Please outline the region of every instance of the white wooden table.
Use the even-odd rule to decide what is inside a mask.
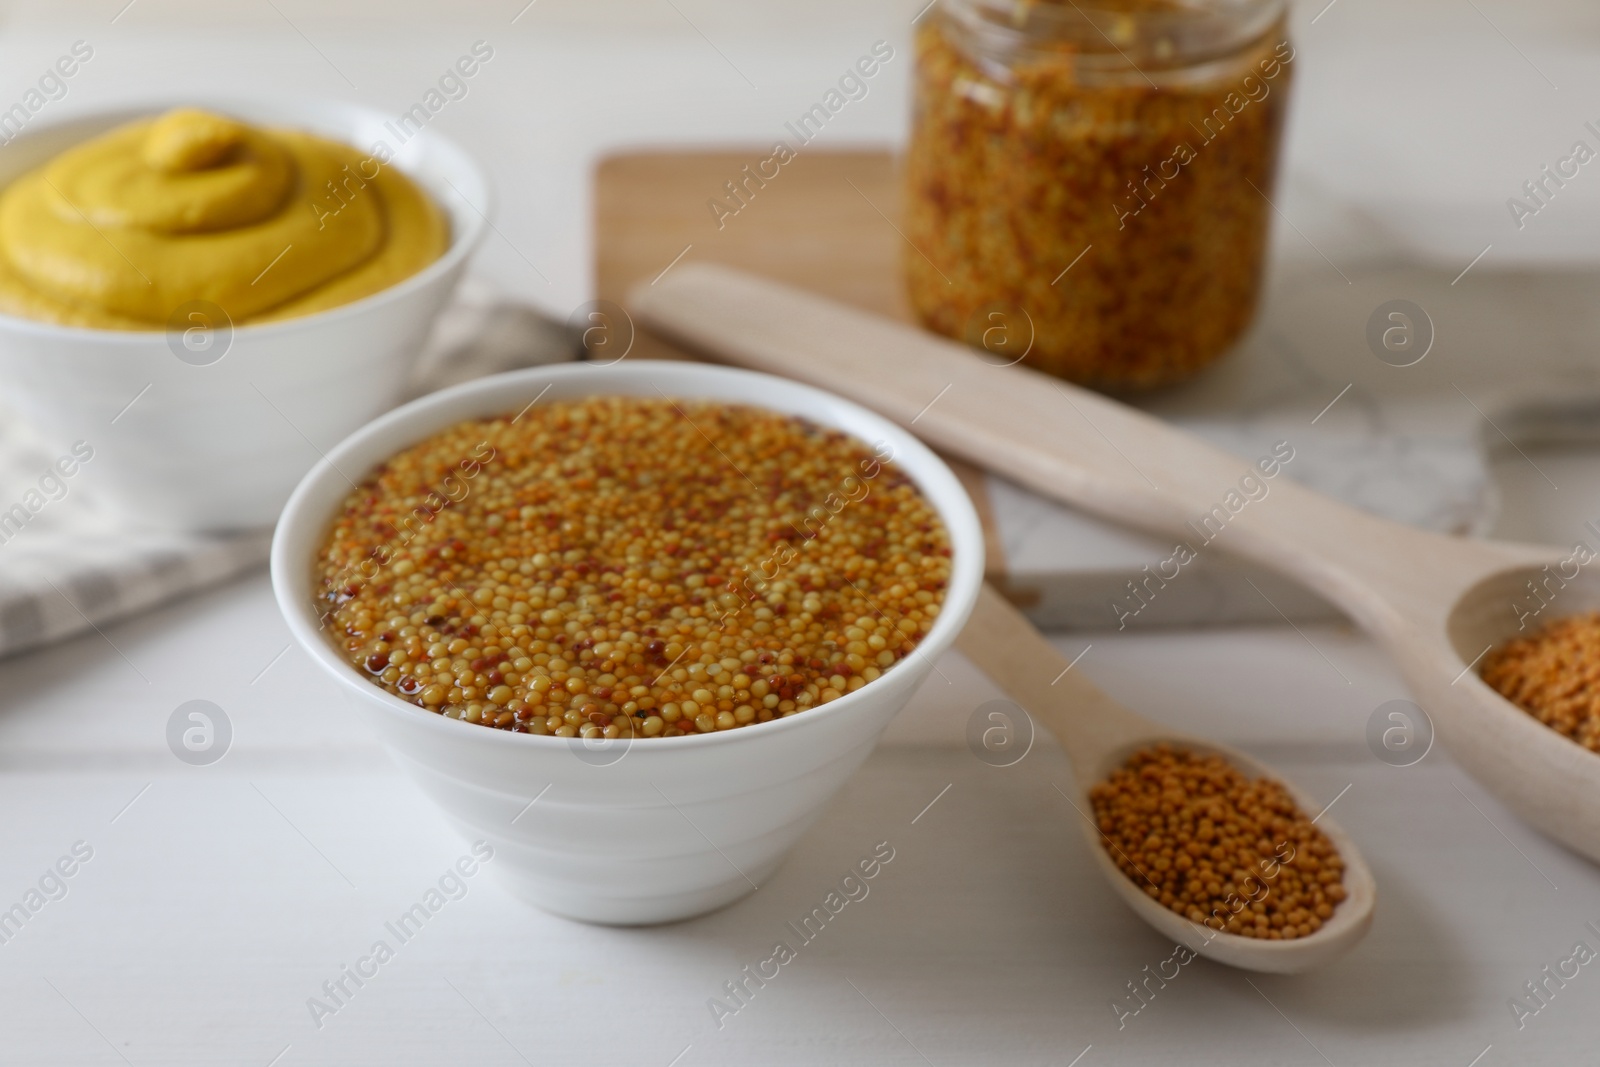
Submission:
[[[527,909],[494,885],[492,860],[405,945],[386,928],[469,849],[396,770],[288,641],[261,576],[0,667],[0,811],[0,906],[19,898],[79,840],[94,849],[66,887],[0,949],[0,1063],[180,1063],[283,1063],[521,1063],[679,1064],[1066,1063],[1092,1043],[1083,1063],[1197,1062],[1437,1064],[1463,1067],[1491,1043],[1489,1063],[1548,1062],[1591,1043],[1598,979],[1584,970],[1519,1032],[1505,1001],[1581,940],[1600,948],[1600,871],[1529,832],[1436,750],[1408,769],[1379,763],[1362,739],[1370,711],[1404,691],[1375,648],[1342,627],[1141,635],[1073,635],[1060,643],[1099,684],[1158,718],[1215,735],[1271,759],[1334,809],[1365,851],[1382,886],[1375,930],[1351,956],[1310,977],[1252,977],[1196,960],[1135,1016],[1126,986],[1173,951],[1114,900],[1085,855],[1071,806],[1052,788],[1067,772],[1058,749],[1043,743],[1009,769],[981,764],[960,740],[971,710],[998,694],[957,655],[949,655],[878,751],[776,875],[741,903],[703,919],[643,931],[586,927]],[[171,710],[198,697],[223,707],[235,732],[229,753],[210,767],[180,764],[164,738]],[[803,946],[788,929],[880,841],[895,851],[868,893]],[[708,1004],[782,940],[799,955],[719,1029]],[[382,939],[395,955],[339,1005],[322,991]]]
[[[0,1064],[681,1064],[1442,1064],[1572,1063],[1592,1053],[1600,976],[1587,966],[1519,1030],[1507,1002],[1581,940],[1600,950],[1600,870],[1532,834],[1436,751],[1408,769],[1380,763],[1363,740],[1370,714],[1405,691],[1376,648],[1343,626],[1068,636],[1060,644],[1093,679],[1142,712],[1261,754],[1335,807],[1381,880],[1377,926],[1345,960],[1310,977],[1257,978],[1194,961],[1133,1016],[1127,987],[1172,953],[1099,883],[1058,791],[1066,766],[1049,743],[1005,770],[982,765],[961,740],[971,710],[998,694],[952,654],[816,828],[760,891],[715,916],[652,930],[593,929],[527,910],[496,887],[492,861],[404,945],[385,930],[469,850],[381,753],[289,642],[261,575],[0,667],[0,909],[41,884],[58,896],[0,946]],[[77,7],[54,22],[37,10],[0,37],[0,99],[12,99],[72,39],[92,39],[97,55],[59,107],[93,106],[137,92],[269,91],[354,96],[401,109],[476,38],[499,49],[476,87],[438,120],[489,162],[501,194],[499,229],[478,260],[478,272],[562,315],[587,295],[586,163],[609,145],[765,138],[879,35],[904,45],[909,7],[828,8],[815,20],[791,5],[725,22],[726,5],[683,2],[695,26],[614,32],[563,7],[548,25],[476,2],[433,27],[397,17],[368,34],[283,0],[293,33],[266,11],[249,32],[174,32],[153,0],[123,14]],[[1372,104],[1407,74],[1370,56],[1404,56],[1437,15],[1449,40],[1470,41],[1472,92],[1512,101],[1505,110],[1427,132],[1385,181],[1416,191],[1490,158],[1508,174],[1538,171],[1543,136],[1558,148],[1595,60],[1543,25],[1486,0],[1480,6],[1566,84],[1556,97],[1476,13],[1431,2],[1397,14],[1374,0],[1342,0],[1312,28],[1302,15],[1301,114],[1349,137],[1295,140],[1290,170],[1376,199],[1370,149],[1405,143],[1405,131],[1371,123]],[[851,905],[719,1029],[707,1006],[880,841],[895,851],[867,898]],[[208,767],[181,764],[164,738],[172,710],[192,698],[216,702],[235,731],[228,755]],[[1520,534],[1555,534],[1600,510],[1592,496],[1548,493],[1512,458],[1508,488]],[[837,126],[839,143],[894,137],[906,101],[902,69]],[[395,954],[316,1021],[308,1004],[383,938]],[[1360,227],[1298,219],[1324,252],[1359,247]],[[1570,488],[1596,464],[1540,455],[1539,464]],[[44,876],[76,843],[93,854],[60,883]],[[719,47],[761,83],[753,92],[715,52]]]

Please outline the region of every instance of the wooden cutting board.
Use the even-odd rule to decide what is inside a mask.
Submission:
[[[614,156],[599,163],[595,179],[596,266],[598,295],[622,304],[631,285],[654,279],[675,264],[692,259],[731,264],[883,314],[910,321],[910,311],[900,284],[900,257],[905,244],[892,223],[900,215],[900,185],[892,156],[878,151],[800,153],[760,189],[740,173],[748,165],[753,173],[767,153],[753,151],[638,153]],[[724,184],[744,180],[743,207],[730,196]],[[642,342],[652,355],[663,351],[664,343],[652,339]],[[710,205],[719,202],[731,213],[719,215]]]

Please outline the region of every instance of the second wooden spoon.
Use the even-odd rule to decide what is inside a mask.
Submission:
[[[1308,936],[1287,940],[1262,940],[1216,931],[1169,910],[1120,870],[1112,860],[1091,813],[1090,788],[1120,766],[1136,751],[1163,742],[1204,754],[1217,754],[1251,777],[1269,777],[1283,784],[1304,812],[1317,812],[1317,806],[1286,780],[1241,752],[1167,729],[1118,704],[1075,670],[993,587],[986,585],[956,646],[1035,719],[1048,727],[1065,750],[1075,778],[1071,801],[1081,817],[1076,819],[1103,874],[1119,895],[1147,924],[1201,955],[1232,966],[1262,972],[1297,973],[1325,964],[1352,948],[1370,929],[1377,894],[1373,877],[1357,847],[1331,819],[1318,818],[1317,825],[1336,847],[1344,862],[1344,886],[1348,895],[1324,925]]]

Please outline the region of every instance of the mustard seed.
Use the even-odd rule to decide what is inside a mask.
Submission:
[[[1544,724],[1592,751],[1600,751],[1600,613],[1588,613],[1555,620],[1530,635],[1509,641],[1489,654],[1482,668],[1482,678],[1493,689]]]
[[[908,656],[936,621],[952,565],[947,533],[936,512],[881,448],[797,418],[750,406],[651,398],[600,397],[531,407],[519,415],[469,421],[436,434],[390,458],[343,501],[316,560],[324,624],[343,652],[373,683],[426,710],[492,728],[557,736],[670,737],[741,728],[801,713],[863,686]]]
[[[1103,844],[1120,870],[1162,906],[1214,930],[1273,941],[1308,936],[1329,919],[1345,896],[1342,859],[1330,841],[1299,808],[1280,782],[1248,778],[1218,755],[1204,755],[1175,746],[1158,745],[1138,751],[1106,780],[1093,786],[1089,795]]]

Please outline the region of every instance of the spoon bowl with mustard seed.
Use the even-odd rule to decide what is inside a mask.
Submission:
[[[1049,727],[1065,751],[1074,772],[1073,816],[1109,885],[1145,922],[1198,954],[1238,968],[1269,973],[1298,973],[1327,964],[1353,948],[1370,929],[1377,895],[1373,876],[1353,842],[1311,799],[1244,752],[1180,735],[1116,703],[1084,678],[993,588],[986,585],[956,646],[1031,715]]]

